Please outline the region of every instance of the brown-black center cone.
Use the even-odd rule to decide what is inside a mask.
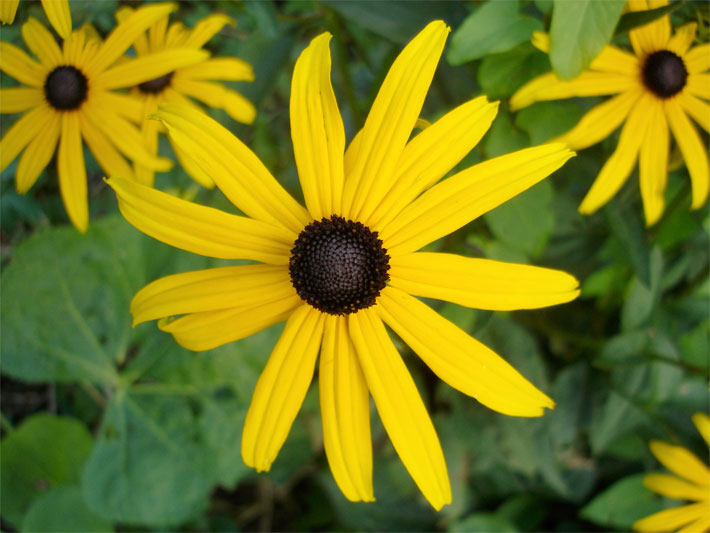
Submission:
[[[389,279],[389,258],[377,233],[362,224],[334,215],[311,223],[305,227],[296,240],[292,249],[289,268],[292,283],[299,296],[314,308],[332,315],[345,315],[372,306]]]
[[[165,88],[169,86],[173,75],[173,71],[169,73],[159,77],[142,83],[138,85],[139,90],[144,93],[149,94],[156,94],[162,92]]]
[[[45,95],[47,100],[51,106],[58,110],[73,110],[79,108],[86,98],[88,90],[88,85],[86,76],[79,70],[72,66],[59,66],[52,71],[47,77],[44,86]]]
[[[682,90],[686,83],[688,73],[682,59],[674,53],[667,50],[662,50],[653,53],[648,56],[645,62],[642,73],[644,83],[648,89],[661,98],[668,98],[676,94]]]

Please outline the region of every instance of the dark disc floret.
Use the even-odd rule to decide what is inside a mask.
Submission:
[[[142,83],[138,85],[139,90],[144,93],[149,94],[156,94],[162,92],[165,88],[169,86],[173,75],[173,71],[169,73],[159,77]]]
[[[655,94],[662,98],[668,98],[676,94],[682,90],[686,83],[688,73],[682,59],[674,53],[667,50],[662,50],[650,54],[646,59],[642,73],[645,86]]]
[[[389,258],[377,233],[362,224],[334,215],[311,223],[305,227],[296,240],[291,251],[289,268],[292,284],[301,298],[316,309],[334,315],[349,314],[373,305],[388,280]]]
[[[88,89],[88,84],[86,76],[78,69],[72,66],[59,66],[52,71],[47,77],[44,86],[45,96],[50,105],[56,109],[65,111],[77,109],[86,100]]]

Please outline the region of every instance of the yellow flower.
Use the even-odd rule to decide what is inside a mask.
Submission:
[[[137,86],[131,93],[143,101],[145,118],[156,112],[158,104],[164,102],[180,103],[202,109],[190,99],[195,98],[209,106],[225,110],[235,120],[248,124],[253,122],[256,112],[254,106],[242,95],[212,80],[253,81],[254,77],[252,67],[243,60],[233,57],[205,58],[204,61],[179,68]],[[221,13],[207,16],[191,30],[185,29],[181,22],[174,22],[168,27],[168,14],[158,20],[150,27],[147,37],[143,32],[133,44],[138,58],[157,52],[187,48],[199,50],[218,32],[227,24],[234,24],[233,20]],[[214,181],[197,167],[173,142],[173,148],[183,168],[197,181],[207,187],[214,188]],[[157,154],[159,131],[165,132],[158,121],[144,120],[141,127],[144,143],[152,154]],[[153,186],[154,170],[135,162],[136,179],[145,185]],[[116,13],[118,21],[125,19],[134,11],[126,6]]]
[[[19,48],[7,42],[0,42],[0,69],[26,86],[0,89],[0,113],[23,113],[0,141],[0,172],[4,169],[24,150],[17,167],[15,178],[17,191],[23,194],[30,189],[49,162],[57,147],[57,166],[61,195],[69,217],[76,228],[83,232],[88,226],[88,209],[86,175],[82,146],[82,138],[106,172],[132,178],[132,170],[119,151],[129,158],[157,170],[168,170],[172,164],[169,160],[151,155],[140,141],[140,133],[129,121],[139,122],[143,119],[141,102],[133,97],[112,91],[151,79],[182,66],[203,60],[206,55],[203,51],[188,49],[169,51],[130,61],[117,62],[135,38],[156,20],[175,9],[174,4],[153,4],[139,10],[115,28],[103,43],[83,30],[74,31],[60,48],[50,33],[40,22],[31,18],[21,28],[26,45],[39,61],[32,58]]]
[[[72,29],[71,16],[68,0],[41,0],[45,13],[50,23],[58,34],[63,38],[69,38]],[[19,0],[0,0],[0,23],[5,24],[13,24],[17,9],[19,5]]]
[[[253,152],[210,117],[184,106],[163,103],[157,113],[175,143],[201,167],[246,217],[196,205],[125,179],[111,178],[124,217],[142,231],[173,246],[210,257],[254,260],[263,264],[224,267],[172,275],[150,283],[135,296],[131,306],[135,324],[154,319],[183,346],[199,352],[239,339],[286,319],[286,325],[256,385],[242,434],[242,460],[259,471],[268,470],[285,440],[309,387],[320,350],[319,385],[325,451],[337,484],[349,500],[373,501],[369,393],[399,456],[430,504],[438,509],[452,500],[448,475],[438,438],[414,383],[385,328],[387,323],[441,379],[493,409],[513,416],[540,416],[555,404],[500,357],[412,295],[450,301],[465,306],[497,310],[538,308],[569,301],[579,295],[577,280],[565,272],[442,253],[416,252],[547,177],[573,155],[564,144],[546,145],[509,154],[466,169],[437,184],[477,143],[494,119],[498,107],[481,97],[455,108],[409,141],[450,29],[441,21],[434,21],[406,46],[388,72],[362,129],[346,150],[344,128],[330,80],[330,34],[321,34],[299,55],[292,78],[290,112],[294,153],[307,210],[294,200],[279,184]]]
[[[591,214],[609,201],[623,185],[639,159],[640,187],[647,225],[654,225],[663,213],[670,139],[669,127],[686,163],[692,184],[692,209],[705,205],[709,183],[708,156],[703,142],[688,117],[692,117],[704,130],[710,131],[710,48],[710,43],[691,47],[696,31],[696,23],[683,26],[672,37],[669,16],[664,16],[656,21],[631,31],[630,38],[635,56],[614,46],[606,46],[591,64],[590,69],[569,81],[559,79],[554,73],[548,73],[532,80],[516,92],[511,99],[511,109],[519,109],[538,101],[582,96],[617,95],[588,111],[575,128],[555,140],[568,143],[573,149],[582,149],[605,139],[625,121],[616,150],[606,162],[578,210],[584,214]],[[628,0],[629,6],[634,12],[667,4],[666,0]],[[536,34],[533,43],[542,50],[549,53],[549,37],[544,34]]]
[[[708,531],[710,527],[710,469],[696,456],[684,447],[671,445],[660,441],[654,441],[650,443],[651,451],[661,463],[679,477],[667,474],[649,474],[644,479],[644,485],[652,491],[669,498],[697,502],[682,506],[661,511],[633,523],[633,530],[648,532],[678,531],[691,533]],[[697,413],[691,417],[696,427],[706,442],[710,445],[710,419],[706,414]]]

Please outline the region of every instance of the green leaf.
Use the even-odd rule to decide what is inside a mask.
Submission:
[[[513,124],[510,114],[506,109],[501,107],[495,120],[483,139],[482,144],[485,153],[488,158],[492,158],[519,150],[529,146],[530,142],[528,136],[525,132],[518,130]]]
[[[621,16],[614,30],[614,36],[618,36],[636,28],[649,23],[671,13],[681,7],[685,3],[682,1],[675,1],[667,5],[652,9],[636,12],[629,12]]]
[[[463,519],[452,524],[446,530],[451,533],[476,532],[515,532],[519,530],[506,518],[495,513],[477,512],[469,515]]]
[[[625,252],[639,280],[646,286],[650,286],[650,258],[647,235],[644,229],[639,216],[626,206],[622,206],[618,201],[612,200],[605,207],[604,212],[611,231],[622,244]]]
[[[503,53],[487,55],[482,61],[477,72],[477,78],[483,93],[492,99],[504,98],[511,95],[526,82],[536,76],[550,70],[550,66],[546,55],[540,52],[527,41],[520,45]]]
[[[3,519],[17,527],[21,525],[25,513],[36,498],[53,488],[78,483],[81,469],[89,454],[93,444],[91,435],[83,424],[75,419],[64,417],[57,417],[47,414],[38,414],[25,419],[21,425],[5,437],[0,444],[0,503]]]
[[[663,509],[661,500],[642,484],[645,474],[637,474],[621,479],[596,497],[579,512],[581,517],[596,524],[606,527],[629,531],[634,522],[644,517]]]
[[[555,0],[550,31],[550,59],[553,69],[561,78],[570,79],[575,77],[588,67],[591,62],[609,41],[620,15],[626,0],[580,0],[572,2],[565,0]]]
[[[116,216],[92,223],[85,236],[70,227],[52,228],[35,234],[17,248],[9,265],[2,274],[3,289],[1,325],[3,334],[1,339],[3,372],[26,381],[49,381],[69,382],[82,380],[109,385],[117,381],[114,363],[125,356],[131,337],[130,299],[143,282],[142,251],[142,235],[121,218]]]
[[[578,123],[585,111],[578,103],[569,101],[544,101],[533,104],[517,113],[515,121],[515,125],[529,134],[532,145],[542,144],[568,131]]]
[[[630,290],[626,298],[622,309],[621,322],[622,330],[631,330],[645,323],[652,315],[656,309],[659,303],[661,294],[661,283],[663,272],[663,253],[657,245],[652,249],[650,261],[650,284],[646,285],[637,278],[633,280]]]
[[[533,31],[543,29],[540,21],[531,17],[519,15],[518,1],[498,1],[490,0],[470,14],[456,30],[452,36],[447,57],[448,62],[453,65],[459,65],[469,61],[483,57],[489,54],[504,52],[519,44],[531,39]]]
[[[87,506],[82,496],[81,491],[78,486],[66,486],[53,489],[36,499],[26,515],[22,525],[22,531],[41,532],[94,532],[113,531],[112,524],[93,513]]]

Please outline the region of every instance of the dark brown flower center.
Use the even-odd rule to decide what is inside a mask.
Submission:
[[[142,83],[138,85],[139,90],[144,93],[149,94],[156,94],[162,92],[165,88],[169,86],[173,75],[173,71],[169,73],[159,77]]]
[[[301,298],[316,309],[334,315],[348,314],[372,306],[389,279],[389,257],[376,233],[359,222],[354,222],[335,215],[311,223],[305,227],[296,240],[292,249],[289,267],[292,284]]]
[[[645,86],[660,98],[668,98],[676,94],[682,90],[686,83],[688,73],[682,59],[674,53],[667,50],[663,50],[650,54],[647,58],[643,68],[643,79]]]
[[[52,71],[47,77],[44,86],[45,95],[47,100],[51,106],[58,110],[71,110],[79,108],[86,98],[88,90],[88,85],[86,76],[79,70],[72,66],[59,66]]]

